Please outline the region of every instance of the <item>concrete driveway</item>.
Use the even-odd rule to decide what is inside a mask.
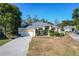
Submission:
[[[28,51],[29,44],[32,38],[29,36],[25,37],[20,37],[11,41],[0,47],[0,56],[26,56]]]
[[[69,36],[76,41],[79,42],[79,34],[73,33],[69,33]]]

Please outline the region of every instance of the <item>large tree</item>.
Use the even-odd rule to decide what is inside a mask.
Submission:
[[[76,26],[77,30],[79,30],[79,8],[77,8],[73,10],[72,17],[74,21],[74,23]]]
[[[74,22],[76,26],[79,22],[79,8],[77,8],[73,10],[72,17],[74,21]]]
[[[77,9],[74,9],[72,14],[72,18],[75,19],[79,18],[79,8],[75,8]]]
[[[70,20],[63,20],[65,21],[61,21],[63,22],[58,25],[59,26],[62,28],[65,26],[74,26],[75,22],[74,24],[74,21]]]
[[[18,7],[15,6],[7,3],[0,3],[0,26],[3,26],[5,30],[4,29],[5,36],[7,32],[11,33],[12,34],[18,34],[18,27],[20,27],[21,21],[21,13]]]

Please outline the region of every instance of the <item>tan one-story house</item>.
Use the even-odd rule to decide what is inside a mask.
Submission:
[[[57,31],[57,27],[48,23],[44,22],[37,22],[33,23],[27,27],[23,28],[19,28],[19,32],[18,33],[22,36],[26,36],[31,35],[29,36],[34,37],[38,35],[36,34],[38,29],[40,32],[42,28],[42,30],[44,30],[48,29],[48,31],[52,29],[54,29],[54,31]],[[49,35],[49,34],[50,33],[46,34]]]

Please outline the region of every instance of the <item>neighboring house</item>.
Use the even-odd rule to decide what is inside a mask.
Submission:
[[[53,25],[43,22],[37,22],[33,23],[27,27],[23,28],[19,28],[19,34],[22,36],[26,36],[30,35],[32,37],[37,36],[36,33],[37,30],[41,28],[44,30],[48,27],[48,30],[52,30],[50,29],[55,28],[56,30],[57,27]]]
[[[70,32],[75,30],[76,28],[76,26],[65,26],[64,29],[64,31],[66,31]]]

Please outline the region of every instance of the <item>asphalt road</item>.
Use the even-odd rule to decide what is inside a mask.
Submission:
[[[70,33],[69,35],[70,37],[78,42],[79,42],[79,34],[74,33]]]

